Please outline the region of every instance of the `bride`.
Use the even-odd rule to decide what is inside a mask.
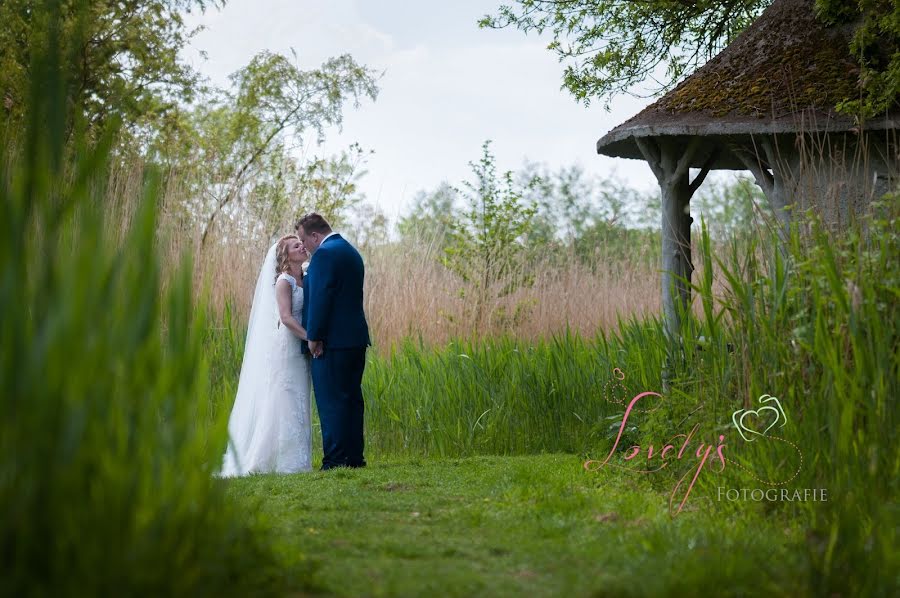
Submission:
[[[310,365],[300,348],[306,339],[306,330],[300,325],[303,301],[302,264],[309,256],[297,235],[286,235],[269,249],[258,278],[252,306],[237,394],[228,424],[229,442],[220,476],[227,477],[269,472],[288,473],[311,471],[311,446]]]

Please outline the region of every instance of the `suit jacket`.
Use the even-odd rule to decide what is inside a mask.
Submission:
[[[304,281],[304,306],[307,322],[306,329],[310,340],[324,341],[325,349],[341,349],[364,348],[371,343],[363,307],[364,266],[362,258],[357,250],[339,235],[333,235],[324,241],[313,254]]]

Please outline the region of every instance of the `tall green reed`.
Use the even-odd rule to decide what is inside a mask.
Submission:
[[[603,379],[597,376],[600,358],[578,336],[568,336],[548,342],[520,343],[508,338],[491,339],[482,343],[454,342],[439,351],[430,351],[409,342],[385,358],[370,357],[364,383],[367,405],[368,444],[375,450],[390,453],[451,456],[485,453],[513,454],[546,451],[583,451],[598,432],[597,425],[608,412],[608,406],[602,398]]]
[[[769,489],[767,482],[785,482],[773,486],[788,489],[824,489],[829,497],[826,502],[766,505],[809,518],[809,559],[816,592],[874,596],[900,588],[896,497],[900,464],[897,397],[900,393],[900,237],[897,233],[900,214],[896,194],[874,205],[868,218],[835,234],[801,214],[786,246],[781,244],[776,234],[732,242],[724,258],[715,256],[705,230],[699,247],[704,268],[693,288],[702,303],[702,316],[685,320],[682,376],[676,385],[696,411],[690,421],[728,435],[729,453],[743,468],[732,466],[713,485]],[[728,419],[734,410],[761,407],[757,398],[764,394],[777,395],[787,415],[787,423],[768,434],[785,440],[745,442]],[[714,263],[726,283],[717,300],[711,293]]]
[[[453,341],[438,349],[411,338],[385,354],[369,350],[363,385],[366,407],[366,449],[368,457],[452,457],[480,454],[529,454],[545,452],[569,452],[591,454],[606,446],[629,399],[642,390],[659,390],[663,348],[660,321],[637,322],[622,323],[622,333],[586,339],[572,332],[533,342],[508,337]],[[227,325],[219,322],[208,331],[204,347],[211,360],[211,380],[225,391],[215,394],[222,400],[215,408],[220,414],[228,411],[239,371],[243,341],[243,324],[232,321]]]
[[[67,100],[66,64],[54,41],[61,33],[55,3],[35,14],[47,24],[46,46],[35,45],[29,127],[21,154],[0,156],[0,243],[0,348],[0,563],[0,596],[139,595],[212,595],[278,592],[284,580],[275,558],[252,517],[226,497],[224,485],[212,477],[224,444],[224,422],[209,426],[210,400],[202,342],[206,322],[192,307],[192,278],[187,260],[163,289],[156,244],[156,178],[148,176],[142,201],[123,243],[115,243],[104,216],[103,187],[113,132],[88,145]]]

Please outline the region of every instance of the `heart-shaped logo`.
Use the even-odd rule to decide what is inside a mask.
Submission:
[[[765,394],[758,397],[758,402],[762,406],[755,410],[738,410],[733,413],[732,421],[744,440],[750,442],[754,440],[753,436],[765,437],[769,430],[776,426],[783,427],[786,423],[787,419],[779,400],[775,397]]]
[[[773,407],[764,406],[756,410],[747,410],[742,412],[738,420],[739,425],[742,430],[748,433],[765,436],[768,431],[778,423],[779,415],[777,410]],[[772,421],[764,427],[766,420],[766,415]]]

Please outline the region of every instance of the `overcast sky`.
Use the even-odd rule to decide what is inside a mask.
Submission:
[[[653,101],[618,96],[607,113],[599,102],[586,109],[560,88],[563,68],[546,46],[548,41],[513,30],[479,30],[477,20],[500,5],[502,0],[229,0],[224,10],[189,17],[189,24],[205,26],[184,57],[217,85],[225,85],[229,74],[245,65],[255,53],[265,49],[289,55],[291,47],[297,52],[301,68],[317,68],[326,58],[349,52],[359,62],[383,72],[378,99],[346,111],[343,132],[330,131],[324,147],[311,150],[332,154],[356,141],[375,152],[368,162],[368,173],[360,184],[369,201],[381,207],[393,219],[407,207],[416,191],[433,189],[444,179],[455,185],[470,177],[469,161],[478,161],[483,141],[491,139],[500,170],[517,170],[527,160],[545,163],[554,168],[580,163],[589,173],[617,177],[638,190],[656,189],[656,182],[645,162],[597,156],[595,140]]]

